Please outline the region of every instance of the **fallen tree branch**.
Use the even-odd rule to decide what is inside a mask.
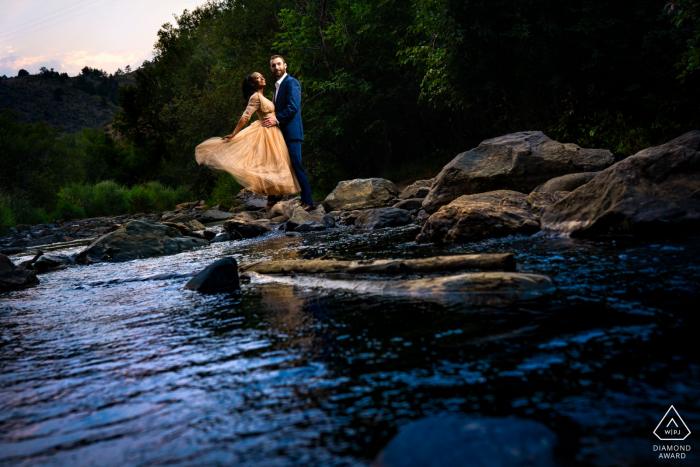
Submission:
[[[450,272],[466,270],[496,270],[513,271],[515,267],[515,260],[512,253],[503,254],[488,254],[441,256],[420,259],[394,260],[355,261],[323,260],[319,259],[309,260],[297,260],[267,261],[244,264],[239,267],[240,272],[255,272],[261,274],[289,274],[293,272],[299,274],[343,273],[348,274],[399,274],[445,272]]]

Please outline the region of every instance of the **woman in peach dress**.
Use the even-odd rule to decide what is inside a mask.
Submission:
[[[301,190],[292,168],[288,150],[279,126],[263,127],[260,122],[266,117],[274,114],[274,104],[262,95],[266,80],[260,73],[254,72],[243,80],[242,90],[248,105],[233,133],[222,138],[211,138],[197,146],[195,150],[196,161],[214,168],[227,171],[244,187],[257,194],[268,196],[268,210],[282,195],[296,193]],[[242,129],[255,111],[259,118],[246,129]]]

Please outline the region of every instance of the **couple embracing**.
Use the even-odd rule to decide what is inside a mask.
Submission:
[[[244,97],[249,104],[232,134],[221,138],[212,138],[200,144],[195,150],[196,162],[231,173],[240,184],[256,194],[268,196],[267,208],[268,212],[283,195],[301,192],[302,207],[308,211],[315,209],[306,173],[301,164],[301,144],[303,140],[303,131],[301,115],[301,88],[298,81],[287,74],[287,63],[281,55],[274,55],[270,61],[271,70],[276,79],[274,96],[272,102],[264,96],[265,78],[259,72],[253,72],[243,80],[242,88]],[[243,129],[255,111],[260,119],[247,128]]]

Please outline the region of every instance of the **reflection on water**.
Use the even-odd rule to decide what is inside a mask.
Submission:
[[[275,232],[271,238],[228,243],[169,257],[67,269],[44,275],[40,287],[0,296],[0,464],[5,465],[367,465],[401,425],[420,417],[447,411],[498,416],[512,415],[539,420],[559,434],[559,458],[564,465],[630,465],[635,461],[653,465],[653,428],[672,403],[692,430],[700,425],[700,366],[694,350],[698,320],[694,312],[700,286],[699,238],[669,241],[586,241],[516,237],[448,247],[414,244],[415,226],[367,233],[348,228],[289,239]],[[515,252],[519,271],[551,275],[559,289],[555,295],[511,305],[442,304],[255,282],[245,285],[242,293],[204,296],[182,289],[187,278],[219,257],[232,255],[240,262],[329,256],[346,259],[413,258],[435,254]]]

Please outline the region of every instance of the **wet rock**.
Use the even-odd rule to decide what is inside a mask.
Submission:
[[[228,233],[233,235],[237,235],[245,239],[257,237],[271,231],[272,229],[264,223],[256,222],[242,222],[234,219],[225,222],[223,225],[224,230]]]
[[[350,226],[355,224],[355,222],[358,217],[363,211],[359,210],[353,210],[355,211],[346,212],[342,213],[338,222],[339,224],[344,225]]]
[[[598,174],[594,179],[570,193],[566,198],[554,204],[543,213],[542,222],[544,230],[574,236],[592,236],[609,234],[664,235],[686,234],[700,231],[700,131],[695,130],[661,146],[646,149],[619,162]]]
[[[55,254],[42,254],[37,260],[33,262],[33,268],[39,275],[53,270],[62,269],[68,266],[76,264],[75,259],[75,255]]]
[[[403,199],[403,200],[415,198],[424,198],[429,191],[434,179],[427,180],[419,180],[415,182],[407,187],[400,193],[399,198]]]
[[[218,204],[210,208],[210,210],[215,211],[230,212],[228,211],[232,208],[230,206],[226,206],[221,204]]]
[[[289,219],[285,216],[278,216],[270,219],[270,222],[274,224],[280,224],[284,223]]]
[[[310,223],[307,223],[296,226],[293,230],[296,232],[309,232],[322,231],[328,228],[324,225],[319,223],[314,222]]]
[[[350,210],[367,209],[389,206],[393,203],[398,194],[396,187],[391,181],[379,178],[371,178],[369,179],[357,179],[340,182],[334,190],[322,203],[326,212],[337,210],[342,210],[346,211]]]
[[[3,254],[0,254],[0,293],[31,287],[39,284],[39,280],[33,271],[28,270],[17,267],[8,257]]]
[[[27,224],[18,224],[17,226],[17,230],[20,232],[26,231],[31,229],[31,226]]]
[[[192,290],[204,293],[213,293],[240,290],[237,261],[233,258],[227,257],[218,260],[204,269],[192,278],[185,286],[186,289]]]
[[[162,222],[162,224],[171,227],[176,228],[182,235],[186,236],[190,236],[195,238],[206,239],[203,235],[192,231],[188,226],[182,223]]]
[[[321,209],[309,213],[299,206],[294,209],[292,217],[287,222],[285,229],[287,230],[304,231],[310,231],[318,228],[296,230],[303,225],[322,225],[324,229],[333,227],[335,224],[335,220],[333,216],[328,215]]]
[[[580,173],[568,174],[563,176],[554,178],[535,188],[532,192],[545,193],[566,192],[570,192],[592,180],[599,172],[584,172]]]
[[[515,133],[483,141],[478,147],[459,155],[444,167],[433,183],[432,187],[423,204],[423,208],[429,213],[434,213],[442,206],[446,205],[461,196],[497,190],[510,190],[528,193],[541,184],[556,177],[572,173],[599,171],[611,165],[615,159],[609,151],[600,149],[584,149],[574,144],[564,144],[552,140],[540,131]]]
[[[264,218],[266,213],[259,211],[243,211],[245,212],[236,213],[231,219],[240,221],[241,222],[253,222]]]
[[[213,231],[209,230],[203,230],[201,233],[202,237],[207,240],[210,241],[214,239],[216,237],[217,233]]]
[[[413,213],[417,212],[422,209],[422,204],[424,200],[423,198],[412,198],[410,199],[406,199],[399,202],[393,205],[394,209],[395,208],[401,209],[409,211]]]
[[[211,241],[211,243],[215,243],[224,242],[231,240],[231,238],[229,234],[225,232],[224,232],[217,234]]]
[[[356,218],[355,223],[356,226],[363,229],[376,229],[399,226],[408,224],[411,220],[411,215],[409,211],[393,207],[388,207],[386,208],[372,209],[364,211]]]
[[[301,198],[295,198],[287,201],[282,201],[275,204],[270,211],[269,216],[270,218],[283,217],[285,218],[283,222],[285,222],[290,219],[293,215],[295,208],[301,205]]]
[[[187,226],[193,231],[203,230],[206,228],[202,223],[195,219],[196,220],[191,220],[183,223]]]
[[[558,191],[550,193],[534,191],[527,196],[527,202],[534,215],[541,216],[545,209],[569,195],[569,192]]]
[[[192,214],[180,212],[171,211],[169,212],[165,212],[161,215],[160,222],[185,223],[186,223],[196,219]]]
[[[62,240],[58,236],[54,235],[49,235],[30,240],[27,242],[27,246],[39,246],[51,244],[60,242]]]
[[[234,214],[217,210],[209,209],[211,210],[204,211],[201,215],[197,220],[202,223],[210,223],[217,222],[225,220],[232,218]]]
[[[285,236],[288,237],[296,237],[301,236],[301,233],[293,231],[287,231],[286,233],[285,231]]]
[[[543,424],[530,420],[511,418],[481,418],[450,415],[442,417],[432,417],[410,423],[399,432],[379,455],[371,466],[378,467],[459,466],[470,467],[554,467],[553,450],[556,443],[556,435]]]
[[[416,219],[420,225],[424,225],[430,216],[426,211],[422,210],[420,210],[416,216]]]
[[[132,220],[117,230],[100,237],[79,253],[75,260],[80,264],[89,264],[107,261],[112,262],[120,262],[149,257],[176,254],[181,252],[208,245],[209,241],[182,235],[178,229],[161,224],[140,220]]]
[[[505,236],[515,234],[531,234],[540,230],[539,221],[528,205],[526,195],[517,192],[504,190],[463,196],[441,208],[427,220],[416,239],[417,243],[437,242],[470,241]]]
[[[26,251],[26,248],[22,247],[8,247],[0,249],[0,254],[9,255],[7,256],[12,255],[20,253]]]
[[[242,189],[236,196],[236,200],[244,207],[248,210],[265,210],[267,202],[267,198],[258,195],[248,190]]]
[[[103,234],[109,233],[117,230],[122,227],[122,224],[114,224],[112,225],[103,231]]]

